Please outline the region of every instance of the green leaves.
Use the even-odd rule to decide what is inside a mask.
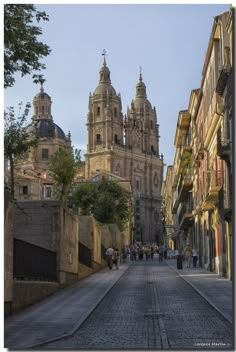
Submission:
[[[69,186],[71,185],[81,165],[80,152],[76,149],[74,153],[72,149],[60,148],[53,155],[49,160],[48,169],[52,172],[55,183],[55,188],[57,192],[58,197],[65,206],[65,203]]]
[[[24,152],[26,152],[33,146],[37,146],[37,140],[35,136],[28,133],[25,125],[31,104],[27,103],[22,113],[21,111],[23,103],[19,103],[19,108],[18,117],[15,117],[15,112],[13,107],[9,107],[4,113],[4,157],[10,161],[11,187],[10,185],[11,192],[14,198],[14,160],[18,157],[22,156]]]
[[[42,29],[39,27],[34,25],[33,22],[42,20],[47,22],[49,19],[45,12],[37,11],[34,5],[21,4],[17,5],[9,4],[4,6],[4,86],[5,88],[13,86],[15,82],[14,73],[20,71],[22,77],[28,74],[32,74],[35,71],[39,71],[45,68],[44,64],[39,61],[41,59],[49,54],[51,50],[48,45],[44,44],[37,39],[42,33]]]
[[[103,223],[116,223],[121,231],[123,231],[127,225],[131,215],[131,194],[121,186],[117,182],[104,179],[100,182],[84,183],[80,185],[74,190],[71,201],[75,206],[80,207],[83,215],[93,214],[96,220]]]

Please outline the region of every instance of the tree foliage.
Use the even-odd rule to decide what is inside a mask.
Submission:
[[[30,103],[27,103],[22,113],[21,114],[22,103],[19,104],[20,107],[18,117],[15,116],[15,112],[13,107],[7,108],[4,112],[4,155],[7,160],[9,160],[10,166],[10,190],[14,199],[14,163],[16,159],[24,154],[24,153],[29,151],[30,147],[37,145],[37,140],[35,136],[27,132],[25,124],[26,122],[30,107]]]
[[[85,183],[78,186],[74,191],[71,201],[75,206],[80,207],[83,215],[93,214],[96,220],[103,223],[116,223],[121,231],[123,231],[127,225],[127,223],[130,219],[131,213],[131,193],[126,190],[115,181],[110,181],[105,179],[100,182],[89,183]]]
[[[71,147],[70,149],[66,148],[59,148],[51,157],[49,160],[48,168],[52,173],[55,182],[54,186],[55,190],[55,195],[62,203],[64,206],[66,199],[68,190],[74,179],[78,171],[82,164],[80,154],[80,150],[75,149],[75,152]]]
[[[35,5],[29,4],[6,4],[4,7],[4,86],[5,88],[13,86],[15,82],[14,74],[17,72],[21,72],[22,77],[28,74],[32,74],[35,82],[38,82],[40,75],[34,74],[34,71],[39,71],[45,68],[45,64],[39,61],[44,57],[47,56],[51,51],[48,45],[45,44],[38,40],[38,38],[42,33],[42,29],[38,26],[34,25],[35,22],[48,21],[49,19],[48,15],[44,12],[37,11]]]

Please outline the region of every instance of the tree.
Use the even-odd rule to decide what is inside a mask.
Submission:
[[[97,189],[95,184],[93,183],[84,183],[74,189],[71,199],[69,201],[71,207],[74,204],[77,208],[80,207],[81,209],[82,215],[89,215],[93,212],[93,208],[97,195]]]
[[[23,126],[26,122],[30,107],[30,103],[27,103],[22,114],[21,115],[21,111],[22,103],[19,103],[20,108],[18,117],[15,117],[15,112],[13,107],[7,108],[7,111],[4,111],[4,155],[7,160],[9,160],[10,166],[10,191],[14,199],[14,162],[16,158],[22,156],[25,152],[29,151],[30,147],[37,145],[37,140],[35,136],[31,134],[27,133],[26,126]]]
[[[42,62],[41,64],[40,59],[48,55],[51,51],[48,45],[45,44],[38,40],[38,38],[42,33],[42,29],[39,27],[34,25],[33,22],[48,21],[49,19],[48,15],[44,12],[37,11],[35,5],[29,4],[18,4],[16,5],[8,4],[4,6],[4,86],[5,88],[13,86],[15,82],[14,74],[17,72],[21,72],[22,77],[28,74],[32,74],[34,82],[38,82],[40,75],[34,74],[32,73],[35,71],[40,71],[46,67]]]
[[[75,206],[80,207],[82,211],[82,214],[87,215],[92,213],[97,221],[104,223],[113,223],[117,224],[120,230],[123,231],[127,225],[127,223],[130,219],[131,213],[131,193],[126,190],[122,187],[115,181],[110,181],[105,179],[100,182],[92,183],[85,183],[78,186],[74,191],[72,197],[72,201]]]
[[[55,181],[55,195],[60,201],[64,206],[66,201],[69,188],[73,181],[82,163],[80,155],[80,150],[75,149],[74,152],[72,148],[68,149],[64,148],[59,148],[51,157],[49,161],[48,168],[52,173]]]

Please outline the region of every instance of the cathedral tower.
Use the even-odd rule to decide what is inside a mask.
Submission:
[[[105,56],[100,71],[100,76],[99,83],[93,94],[89,98],[89,109],[87,117],[88,143],[85,158],[85,174],[87,179],[94,175],[99,171],[105,170],[111,173],[130,181],[132,188],[134,203],[134,207],[133,238],[145,242],[158,241],[161,236],[161,219],[160,215],[161,199],[161,190],[163,174],[163,158],[159,154],[159,128],[156,111],[147,98],[146,87],[143,81],[141,71],[136,88],[136,94],[135,98],[127,112],[127,116],[123,119],[121,99],[111,84],[110,75],[110,71],[107,66]]]
[[[121,98],[119,94],[117,95],[115,90],[111,84],[110,71],[106,63],[106,59],[104,54],[103,64],[100,70],[100,76],[99,83],[94,92],[89,98],[89,110],[87,116],[88,143],[87,147],[86,162],[86,176],[88,177],[98,170],[106,170],[112,172],[112,164],[111,157],[114,146],[123,146],[123,119],[121,102]]]

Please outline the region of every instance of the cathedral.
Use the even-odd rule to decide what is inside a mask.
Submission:
[[[133,197],[132,241],[151,242],[155,241],[160,242],[162,238],[162,226],[160,213],[161,203],[161,190],[163,178],[163,157],[159,152],[159,128],[156,111],[147,98],[146,87],[143,81],[141,71],[136,88],[136,95],[124,117],[122,111],[121,95],[117,94],[111,83],[110,72],[104,55],[103,63],[100,72],[99,82],[93,94],[89,98],[89,110],[87,116],[87,126],[88,138],[87,151],[85,155],[85,167],[83,179],[93,181],[103,175],[109,175],[110,179],[116,179],[130,185]],[[32,122],[27,128],[28,133],[34,132],[38,138],[38,144],[36,148],[31,148],[30,152],[21,159],[16,167],[16,198],[23,200],[43,199],[45,200],[53,198],[53,180],[47,168],[50,157],[60,148],[71,148],[71,138],[70,133],[66,136],[62,129],[54,122],[51,112],[51,98],[44,90],[42,84],[40,91],[33,99],[33,113]]]
[[[136,88],[136,95],[127,111],[127,115],[123,116],[121,98],[116,92],[111,83],[110,73],[104,54],[103,64],[99,73],[100,74],[99,83],[94,92],[89,98],[89,110],[87,116],[87,126],[88,138],[87,151],[85,155],[85,178],[89,179],[98,172],[105,170],[122,178],[131,182],[134,206],[133,237],[136,241],[149,242],[155,241],[160,242],[162,238],[162,229],[160,213],[161,201],[161,190],[163,178],[163,167],[164,169],[163,157],[159,152],[159,128],[156,111],[147,98],[146,87],[143,81],[141,71]]]

